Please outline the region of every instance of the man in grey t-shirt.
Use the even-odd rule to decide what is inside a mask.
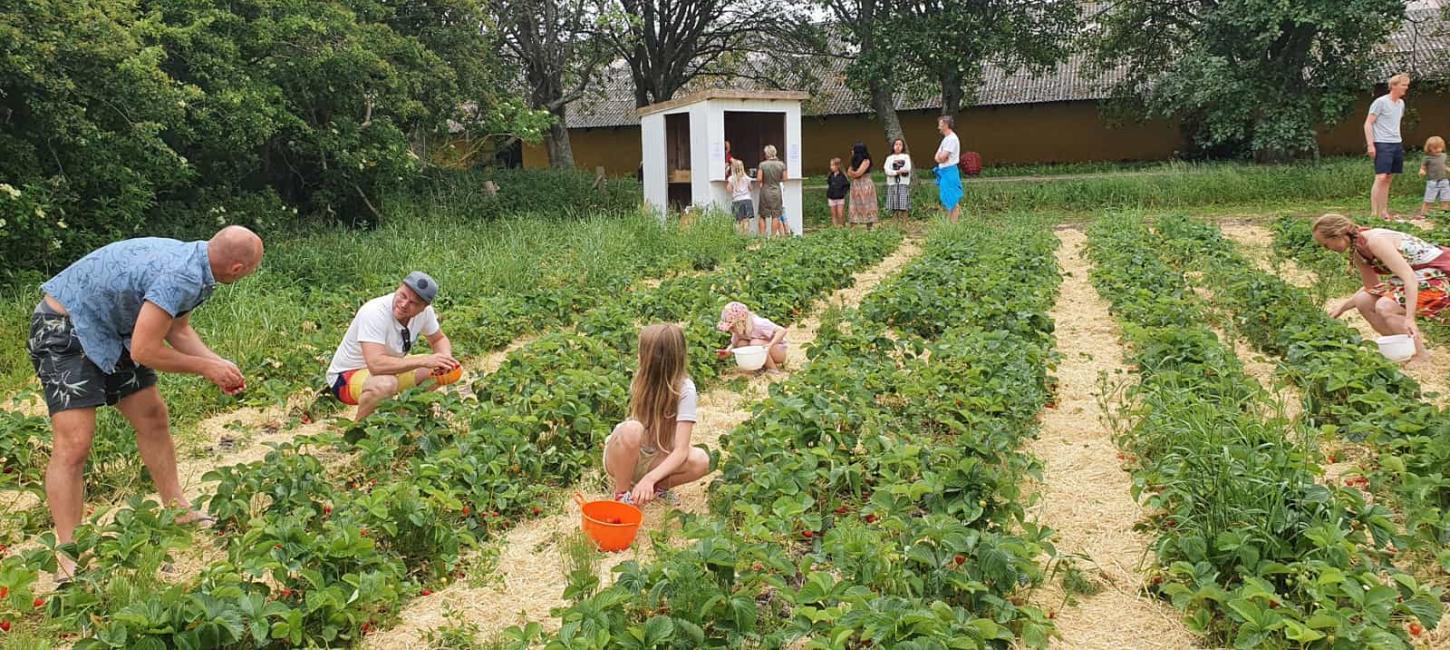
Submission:
[[[1400,129],[1401,121],[1405,111],[1404,97],[1410,87],[1410,77],[1402,73],[1389,78],[1389,93],[1374,100],[1369,110],[1364,126],[1367,152],[1374,164],[1375,176],[1371,191],[1371,215],[1390,220],[1389,201],[1392,175],[1403,173],[1404,149]]]

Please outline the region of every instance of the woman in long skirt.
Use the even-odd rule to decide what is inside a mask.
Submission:
[[[879,209],[876,189],[871,176],[872,162],[870,155],[864,143],[859,142],[854,145],[851,166],[847,173],[851,180],[851,185],[848,218],[852,225],[864,224],[869,229],[877,222]]]

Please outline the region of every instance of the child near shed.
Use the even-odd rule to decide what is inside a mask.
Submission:
[[[731,334],[731,341],[726,351],[745,346],[762,346],[768,349],[765,365],[766,370],[776,370],[787,358],[786,328],[755,314],[741,302],[731,302],[723,308],[717,330]]]
[[[844,227],[846,223],[845,211],[846,207],[846,197],[850,188],[850,179],[841,171],[841,159],[837,157],[829,160],[830,172],[827,178],[827,199],[831,217],[832,225],[836,227]]]
[[[742,161],[738,159],[731,160],[730,175],[726,182],[732,198],[732,210],[738,232],[742,235],[748,235],[751,221],[755,218],[754,204],[751,192],[751,183],[753,179],[747,175]]]
[[[602,464],[612,481],[615,500],[642,506],[658,498],[673,504],[672,488],[699,480],[709,472],[709,456],[704,450],[691,446],[690,441],[697,415],[697,389],[687,373],[686,343],[682,328],[674,324],[653,324],[640,331],[638,350],[639,365],[630,386],[629,419],[617,425],[605,441]]]
[[[1423,161],[1418,174],[1426,179],[1426,186],[1422,205],[1416,218],[1422,219],[1427,217],[1432,203],[1438,202],[1440,211],[1450,209],[1450,177],[1447,177],[1447,167],[1446,142],[1439,136],[1432,136],[1425,142]]]

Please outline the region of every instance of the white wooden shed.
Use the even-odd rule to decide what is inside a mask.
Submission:
[[[775,145],[778,158],[787,164],[787,179],[782,186],[786,220],[793,234],[802,234],[801,125],[801,102],[809,96],[804,92],[711,89],[639,109],[642,142],[644,200],[663,215],[666,211],[683,209],[688,206],[713,207],[729,213],[732,200],[724,182],[727,174],[726,145],[729,141],[731,156],[741,160],[752,174],[764,157],[764,146]],[[758,188],[755,193],[758,207]]]

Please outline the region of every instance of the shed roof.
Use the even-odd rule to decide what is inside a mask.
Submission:
[[[808,99],[811,95],[803,91],[775,90],[761,90],[742,88],[719,88],[699,91],[671,100],[650,105],[637,109],[637,115],[641,117],[651,114],[670,110],[691,104],[711,100],[755,100],[778,101],[800,101]]]

